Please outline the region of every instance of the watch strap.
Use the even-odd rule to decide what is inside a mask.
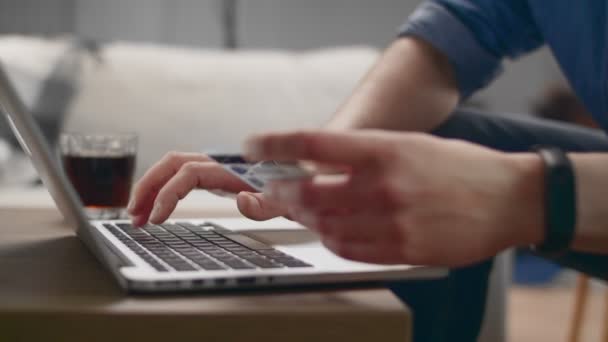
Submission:
[[[575,175],[572,163],[565,152],[558,148],[543,146],[534,148],[543,161],[545,170],[545,219],[546,223],[545,232],[545,240],[534,248],[540,253],[555,256],[560,255],[568,251],[574,238],[576,223],[576,184]]]

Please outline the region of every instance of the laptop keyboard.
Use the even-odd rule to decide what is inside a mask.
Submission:
[[[155,269],[160,272],[175,271],[194,271],[203,270],[212,271],[232,269],[240,270],[290,268],[312,267],[313,266],[242,234],[237,233],[212,225],[196,225],[182,222],[174,224],[148,225],[138,229],[129,224],[103,224],[107,229],[130,249]]]

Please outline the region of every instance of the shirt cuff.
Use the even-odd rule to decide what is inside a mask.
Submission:
[[[420,5],[399,30],[399,37],[412,36],[422,39],[447,56],[454,69],[460,92],[461,101],[467,100],[475,91],[488,85],[502,70],[501,59],[493,55],[483,47],[470,30],[455,16],[448,9],[437,3],[428,1]]]

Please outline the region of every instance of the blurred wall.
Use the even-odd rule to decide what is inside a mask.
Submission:
[[[16,33],[50,35],[65,33],[74,33],[80,36],[102,40],[121,40],[154,42],[170,44],[215,47],[221,46],[220,0],[0,0],[0,33]]]
[[[392,41],[398,28],[421,1],[417,0],[279,0],[242,0],[239,16],[241,26],[239,31],[243,46],[249,48],[272,48],[307,49],[349,44],[367,44],[382,48]],[[559,71],[547,48],[515,62],[507,62],[505,72],[493,85],[476,96],[476,101],[493,111],[526,114],[532,100],[547,83],[559,78]]]
[[[51,35],[73,30],[76,15],[76,2],[79,0],[0,0],[0,33],[51,34]]]
[[[221,27],[220,16],[221,8],[218,0],[75,0],[78,2],[75,32],[86,37],[104,40],[111,40],[118,39],[136,41],[147,41],[178,45],[191,45],[207,47],[221,47]]]
[[[395,36],[397,29],[414,9],[420,1],[416,0],[378,0],[374,1],[364,0],[243,0],[239,14],[242,40],[245,47],[279,47],[293,49],[310,49],[340,45],[370,44],[380,48],[386,46]]]
[[[68,32],[91,38],[109,41],[118,39],[215,48],[223,47],[222,10],[222,0],[0,0],[0,33],[16,32],[51,35]],[[343,45],[371,45],[381,48],[387,45],[395,36],[396,29],[421,0],[240,0],[237,15],[237,34],[239,46],[252,49],[272,48],[302,50]],[[491,87],[478,96],[479,100],[492,110],[508,112],[526,112],[531,100],[547,82],[558,78],[558,73],[549,53],[544,50],[509,66],[508,71]]]

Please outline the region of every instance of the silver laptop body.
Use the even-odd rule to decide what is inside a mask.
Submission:
[[[441,277],[447,273],[445,269],[405,265],[383,266],[352,262],[336,256],[323,246],[313,233],[287,220],[279,219],[262,224],[244,219],[211,219],[169,220],[165,226],[149,227],[150,231],[130,228],[128,220],[90,221],[85,217],[82,205],[75,191],[65,176],[38,126],[19,98],[2,65],[0,65],[0,108],[7,118],[24,151],[28,154],[54,201],[68,223],[75,228],[79,238],[113,275],[123,289],[132,292],[153,292],[198,291],[241,288],[306,286],[328,284],[347,284],[378,283],[391,280],[403,280]],[[173,244],[167,246],[163,240],[158,243],[157,239],[165,239]]]

